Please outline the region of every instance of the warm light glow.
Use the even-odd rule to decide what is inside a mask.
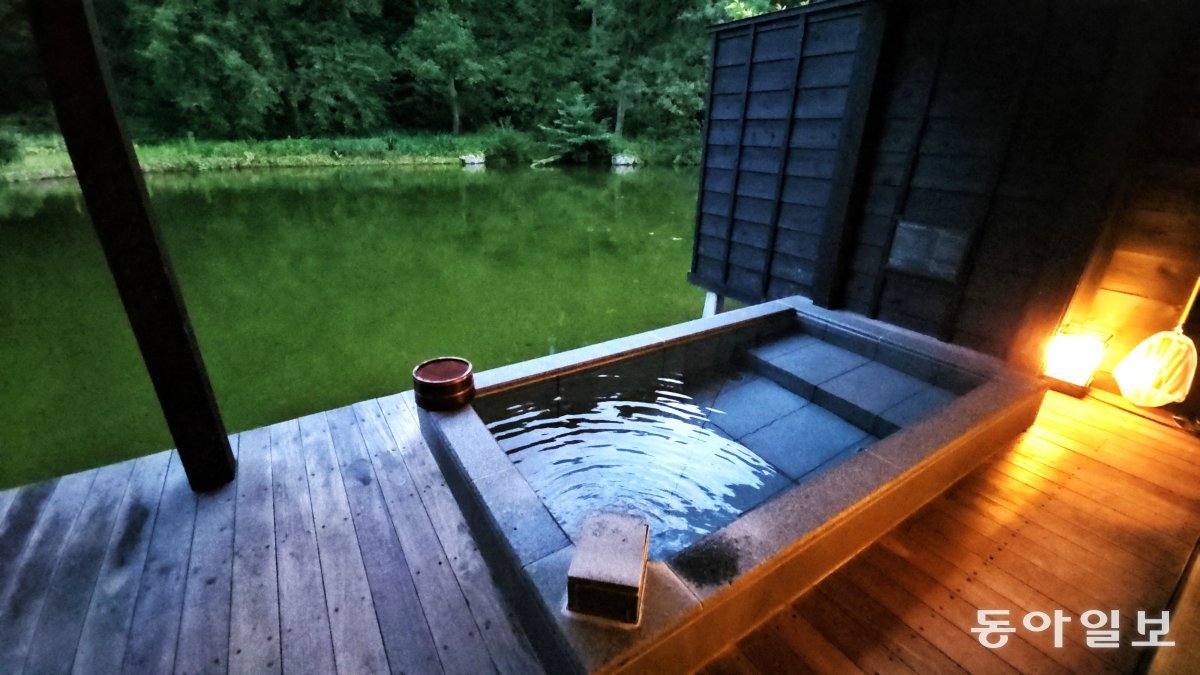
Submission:
[[[1180,332],[1164,331],[1147,338],[1128,354],[1113,371],[1122,395],[1138,406],[1155,407],[1185,400],[1191,388],[1197,364],[1197,355],[1195,346],[1191,340]]]
[[[1045,355],[1045,374],[1050,377],[1079,386],[1087,386],[1100,362],[1106,347],[1106,341],[1099,336],[1085,333],[1075,333],[1061,332],[1048,343]]]

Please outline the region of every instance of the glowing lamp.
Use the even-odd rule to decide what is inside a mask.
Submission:
[[[1048,344],[1045,353],[1045,364],[1044,373],[1049,377],[1082,390],[1090,384],[1094,373],[1101,361],[1111,335],[1092,329],[1088,329],[1073,325],[1068,325],[1061,328]],[[1083,393],[1080,391],[1073,391],[1070,393]]]

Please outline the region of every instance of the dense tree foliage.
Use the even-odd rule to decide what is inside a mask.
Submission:
[[[495,125],[529,131],[561,125],[564,114],[591,130],[661,139],[695,134],[703,104],[708,24],[773,9],[771,0],[683,0],[661,4],[634,0],[352,0],[335,3],[307,0],[94,0],[104,39],[127,116],[141,139],[193,137],[221,139],[367,134],[394,129],[452,131]],[[32,120],[49,118],[21,0],[0,0],[0,115]]]

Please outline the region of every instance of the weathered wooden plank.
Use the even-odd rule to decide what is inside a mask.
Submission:
[[[766,633],[755,632],[745,637],[737,644],[757,669],[765,673],[790,673],[805,674],[814,672],[804,663],[802,658],[793,651],[785,644]]]
[[[72,672],[81,675],[118,672],[121,667],[132,621],[138,592],[148,553],[171,456],[171,452],[160,452],[135,460],[129,487],[115,515],[116,525],[110,538],[74,656]]]
[[[144,568],[139,583],[137,597],[121,670],[127,673],[165,673],[173,670],[196,512],[196,496],[189,487],[184,469],[177,452],[172,451]]]
[[[239,475],[236,481],[236,495],[232,569],[229,647],[229,669],[231,673],[281,673],[282,665],[273,490],[273,479],[270,429],[264,427],[239,434]]]
[[[867,645],[874,643],[878,648],[886,650],[891,661],[897,660],[916,672],[962,673],[961,668],[925,639],[907,626],[891,612],[854,585],[846,575],[834,573],[813,592],[831,607],[845,614],[850,620],[842,630],[857,628],[865,639]]]
[[[1097,452],[1088,444],[1059,434],[1040,423],[1031,429],[1029,435],[1042,442],[1049,448],[1048,452],[1054,452],[1054,448],[1067,453],[1085,469],[1090,479],[1094,481],[1102,480],[1117,486],[1125,485],[1125,489],[1161,509],[1191,509],[1191,503],[1166,487],[1131,474],[1104,461],[1105,455]]]
[[[1091,469],[1095,461],[1029,433],[1021,444],[1022,452],[1009,457],[1013,462],[1045,477],[1052,477],[1076,491],[1083,492],[1144,523],[1146,527],[1157,527],[1164,535],[1186,543],[1196,529],[1200,515],[1182,504],[1169,502],[1147,492],[1116,482],[1107,476]]]
[[[0,582],[4,586],[0,595],[0,636],[0,664],[22,664],[28,652],[33,631],[48,590],[52,573],[67,535],[82,507],[96,474],[93,470],[67,476],[58,480],[48,500],[37,508],[40,512],[31,524],[18,558],[13,562]],[[31,512],[38,499],[35,494],[29,502]]]
[[[818,631],[802,617],[798,616],[791,620],[776,619],[767,625],[767,629],[788,645],[792,650],[803,658],[804,662],[813,672],[826,675],[839,675],[845,673],[862,673],[856,666]]]
[[[1152,496],[1130,491],[1106,478],[1092,473],[1084,468],[1088,458],[1073,454],[1033,435],[1027,435],[1021,446],[1022,452],[1009,456],[1008,460],[1047,479],[1052,480],[1069,489],[1111,506],[1115,509],[1135,519],[1145,528],[1157,528],[1166,535],[1185,543],[1197,527],[1200,514],[1181,505],[1167,502]],[[1056,454],[1062,458],[1057,462],[1046,456],[1050,448],[1058,448]],[[1032,452],[1028,449],[1036,446],[1045,447],[1047,451]]]
[[[80,512],[69,530],[50,579],[48,591],[38,617],[37,626],[33,634],[24,668],[30,673],[62,673],[70,671],[96,581],[113,526],[117,509],[128,485],[134,463],[124,462],[96,469],[94,481]]]
[[[1016,579],[995,568],[960,559],[957,565],[942,557],[944,542],[931,542],[922,539],[905,528],[899,528],[880,540],[878,545],[893,555],[900,557],[977,608],[1008,609],[1013,616],[1051,606],[1052,601],[1022,580]],[[1054,647],[1047,633],[1024,636],[1043,652],[1073,672],[1115,672],[1114,668],[1093,650],[1086,649],[1080,636],[1073,633],[1066,633],[1068,648],[1059,649]]]
[[[879,546],[871,546],[858,557],[881,575],[892,580],[933,609],[950,623],[953,628],[975,641],[975,636],[969,633],[969,627],[976,625],[978,609],[994,609],[990,606],[980,607],[971,604],[960,595],[948,589],[938,580],[926,575],[903,558],[895,556]],[[1011,636],[1005,647],[993,652],[1012,667],[1023,673],[1058,673],[1064,675],[1070,672],[1028,641],[1022,632]]]
[[[387,658],[349,504],[324,413],[318,413],[300,419],[303,452],[309,476],[309,487],[336,664],[339,673],[381,672],[388,669]]]
[[[1023,529],[1039,534],[1038,538],[1055,542],[1056,546],[1082,548],[1085,558],[1097,557],[1096,563],[1111,568],[1118,574],[1131,569],[1141,569],[1143,574],[1167,587],[1174,584],[1186,558],[1174,560],[1139,548],[1128,550],[1100,529],[1080,525],[1078,520],[1069,519],[1050,509],[1041,508],[1038,500],[1004,491],[993,490],[980,483],[964,483],[952,498],[966,500],[998,518],[1019,518],[1028,520]],[[1081,515],[1094,521],[1105,517],[1090,509],[1081,509]],[[1024,468],[1020,464],[1000,461],[996,466],[1003,464],[1020,471],[1026,471],[1041,478],[1039,474]],[[1055,482],[1052,491],[1045,493],[1051,497],[1064,489]],[[1072,550],[1061,553],[1065,557],[1077,556],[1080,551]],[[1093,502],[1098,508],[1101,502]]]
[[[285,672],[294,670],[330,673],[336,668],[313,516],[307,473],[297,421],[288,421],[270,427],[276,556],[283,667]]]
[[[1098,441],[1107,446],[1119,445],[1123,452],[1134,454],[1145,460],[1145,469],[1167,476],[1173,476],[1180,472],[1200,481],[1200,441],[1180,429],[1168,428],[1138,417],[1133,418],[1144,422],[1140,424],[1133,422],[1118,424],[1091,409],[1078,406],[1078,402],[1067,402],[1061,410],[1048,410],[1046,426],[1064,430],[1056,421],[1068,420],[1074,423],[1073,433],[1082,441]],[[1123,415],[1119,419],[1131,417]]]
[[[12,502],[3,520],[0,520],[0,593],[4,590],[6,581],[12,578],[13,572],[35,530],[35,525],[51,498],[57,487],[58,479],[52,479],[14,490]]]
[[[960,631],[920,599],[914,596],[905,589],[897,587],[889,578],[860,559],[853,559],[843,568],[856,585],[894,613],[909,626],[916,630],[968,672],[1013,673],[1017,671],[966,633]]]
[[[864,672],[893,673],[909,673],[920,672],[898,652],[888,632],[876,630],[871,626],[865,625],[857,618],[836,603],[821,586],[798,598],[792,609],[803,617]]]
[[[761,675],[761,673],[739,648],[735,646],[727,649],[706,665],[700,672],[704,675]]]
[[[441,669],[439,657],[414,584],[408,562],[393,526],[379,482],[364,443],[353,409],[348,407],[325,413],[352,516],[365,569],[389,665],[393,672],[430,672]]]
[[[1114,608],[1124,611],[1133,609],[1139,594],[1129,584],[1105,574],[1106,570],[1099,570],[1092,566],[1081,568],[1087,574],[1081,575],[1080,561],[1083,556],[1066,557],[1064,553],[1075,553],[1063,547],[1055,547],[1053,540],[1039,537],[1037,532],[1026,533],[1026,529],[1021,523],[1006,523],[990,519],[987,515],[960,502],[947,500],[942,508],[950,518],[1003,544],[1008,550],[1017,551],[1022,556],[1063,580],[1076,581],[1082,578],[1089,580],[1089,588],[1097,581],[1106,588],[1112,586],[1114,590],[1105,592],[1117,603]]]
[[[188,575],[185,582],[184,603],[176,652],[175,671],[181,673],[208,673],[227,672],[229,667],[229,639],[231,623],[232,562],[237,484],[227,484],[216,490],[198,495]],[[237,458],[239,437],[230,437],[231,450]]]
[[[4,522],[9,507],[15,499],[19,489],[6,489],[4,490],[0,490],[0,523]]]
[[[497,667],[502,672],[541,673],[541,666],[514,616],[500,595],[465,521],[462,513],[420,431],[410,393],[379,399],[378,403],[393,437],[406,439],[401,443],[401,453],[434,529],[461,588],[470,600],[469,608]]]
[[[377,402],[369,401],[353,406],[362,433],[366,451],[371,460],[388,509],[393,527],[400,542],[443,667],[448,672],[481,672],[491,670],[494,666],[487,649],[479,638],[479,630],[470,612],[469,604],[457,580],[430,521],[431,514],[427,512],[418,494],[419,489],[410,476],[401,455],[402,450],[390,431]]]
[[[1113,546],[1134,554],[1144,549],[1147,554],[1166,559],[1186,559],[1192,548],[1150,532],[1144,532],[1136,522],[1106,505],[1055,487],[1045,482],[1040,483],[1036,475],[1010,464],[998,464],[972,478],[976,485],[985,486],[988,491],[1017,503],[1027,504],[1049,515],[1058,517],[1101,535]]]
[[[990,536],[953,517],[940,502],[933,502],[915,526],[926,532],[930,540],[940,539],[946,543],[948,555],[963,556],[971,560],[986,561],[986,564],[1000,569],[1015,578],[1031,580],[1039,590],[1054,601],[1056,607],[1062,607],[1077,615],[1096,607],[1108,605],[1095,594],[1099,591],[1071,571],[1057,570],[1062,576],[1032,560],[1039,556],[1008,546],[1002,534],[994,533]]]

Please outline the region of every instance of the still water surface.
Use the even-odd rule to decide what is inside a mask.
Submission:
[[[497,171],[354,169],[151,177],[152,198],[228,428],[233,432],[408,389],[413,364],[435,355],[463,354],[482,370],[697,317],[703,293],[687,284],[696,184],[695,172],[646,168],[624,176],[605,171]],[[155,451],[172,445],[101,254],[73,185],[0,187],[0,486],[13,485]]]

